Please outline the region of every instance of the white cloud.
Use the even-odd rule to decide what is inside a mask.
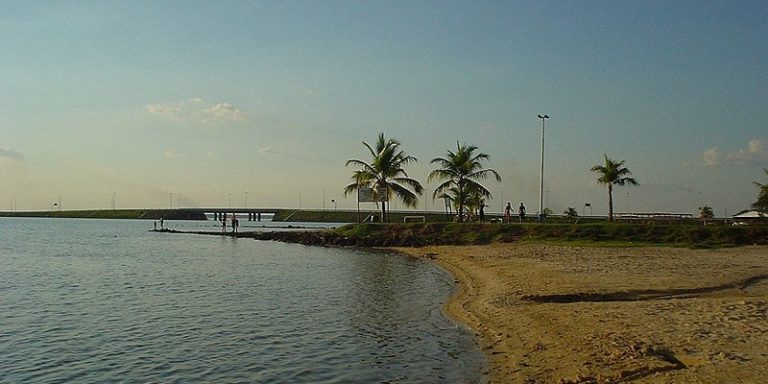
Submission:
[[[247,114],[228,102],[211,103],[201,98],[194,97],[188,100],[182,101],[152,104],[145,105],[145,109],[149,114],[163,119],[181,123],[189,122],[205,124],[220,122],[234,122],[247,120]]]
[[[263,147],[258,150],[259,154],[264,155],[274,155],[281,154],[282,152],[278,150],[268,147]]]
[[[747,147],[734,152],[730,152],[724,151],[717,147],[713,147],[706,150],[702,156],[704,165],[709,166],[734,165],[761,165],[768,164],[768,151],[762,141],[758,139],[752,139],[747,143]]]
[[[0,147],[0,158],[6,158],[16,160],[23,160],[24,156],[19,152],[13,149],[5,147]]]
[[[245,120],[245,114],[230,103],[219,103],[209,108],[203,109],[201,112],[204,118],[202,121],[207,122],[211,120],[238,121]]]
[[[173,160],[184,159],[186,156],[183,154],[176,151],[172,149],[168,149],[163,152],[163,154],[166,159]]]
[[[703,160],[705,165],[710,166],[714,166],[723,164],[723,159],[725,155],[718,147],[714,147],[706,150],[703,154]]]
[[[145,110],[152,115],[171,120],[180,122],[185,120],[182,111],[184,104],[183,102],[178,102],[175,103],[152,104],[145,106]]]

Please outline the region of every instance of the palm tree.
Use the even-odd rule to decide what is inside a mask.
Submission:
[[[608,221],[613,221],[613,201],[612,194],[614,185],[622,186],[627,185],[638,185],[637,181],[633,178],[628,176],[632,174],[628,169],[624,167],[625,162],[624,160],[618,161],[611,160],[604,154],[605,163],[602,165],[596,165],[591,168],[591,171],[598,173],[598,184],[607,184],[608,188],[609,202],[609,212]]]
[[[464,219],[464,209],[473,197],[491,197],[490,191],[478,182],[490,174],[494,176],[497,181],[502,181],[499,175],[494,169],[484,169],[480,161],[489,160],[489,155],[482,153],[475,153],[478,147],[466,144],[460,145],[457,140],[457,152],[448,150],[446,157],[438,157],[432,160],[432,164],[439,164],[441,168],[433,170],[428,177],[428,181],[436,180],[444,180],[434,191],[433,198],[449,194],[458,208],[458,219],[461,223]]]
[[[757,182],[753,182],[760,190],[758,196],[758,200],[752,204],[752,207],[760,212],[764,213],[768,213],[768,183],[764,184]],[[768,167],[763,169],[768,177]]]
[[[699,210],[700,218],[705,220],[714,218],[714,212],[711,206],[706,205],[702,207],[699,207]]]
[[[702,207],[699,207],[699,210],[700,218],[705,226],[708,224],[708,220],[712,220],[715,216],[712,207],[706,205]]]
[[[409,178],[403,167],[409,163],[418,161],[415,157],[408,155],[400,149],[401,143],[395,139],[385,139],[384,133],[380,133],[374,148],[363,140],[363,144],[373,157],[370,163],[357,159],[351,159],[347,161],[346,166],[354,165],[361,168],[353,173],[354,182],[345,187],[344,192],[345,196],[350,193],[357,191],[360,187],[372,188],[376,199],[382,203],[382,222],[386,222],[387,210],[387,202],[393,195],[400,199],[406,206],[416,207],[418,200],[417,195],[423,194],[423,188],[417,180]]]

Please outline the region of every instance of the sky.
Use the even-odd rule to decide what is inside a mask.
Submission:
[[[442,209],[442,203],[430,199],[436,183],[427,183],[431,160],[466,142],[491,156],[484,165],[499,172],[504,181],[484,180],[494,196],[485,212],[501,211],[505,202],[525,203],[530,214],[538,210],[542,124],[537,114],[549,114],[545,129],[545,205],[558,214],[572,206],[582,213],[606,214],[607,190],[589,169],[607,157],[624,162],[640,185],[615,190],[616,212],[698,213],[698,207],[710,205],[718,217],[748,209],[759,193],[753,181],[764,182],[768,163],[768,1],[170,1],[0,1],[0,210],[48,210],[56,204],[65,209],[209,207],[357,208],[355,197],[342,194],[354,170],[344,165],[349,158],[369,159],[362,142],[374,143],[379,132],[402,141],[402,150],[420,160],[405,170],[426,187],[418,209]]]

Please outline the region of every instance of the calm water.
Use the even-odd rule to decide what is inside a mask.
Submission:
[[[352,382],[465,383],[485,382],[480,373],[484,362],[468,331],[446,319],[439,308],[454,286],[451,277],[427,262],[393,255],[350,250],[316,248],[250,240],[147,232],[153,222],[84,220],[0,219],[0,383],[105,383],[348,383]],[[170,226],[198,225],[169,222]]]

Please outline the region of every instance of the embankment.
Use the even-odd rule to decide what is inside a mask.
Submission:
[[[367,223],[346,225],[332,230],[308,231],[242,232],[231,236],[323,246],[390,247],[420,247],[434,245],[479,245],[495,243],[509,243],[521,241],[536,241],[561,242],[565,245],[576,245],[588,243],[619,246],[652,245],[665,245],[700,248],[752,245],[768,245],[768,226],[714,227],[671,225],[617,224],[609,223],[583,224],[514,224],[427,223],[389,224]],[[221,235],[219,232],[201,232],[207,234]]]
[[[7,212],[0,212],[0,217],[48,218],[73,218],[96,219],[137,219],[158,220],[161,218],[168,220],[206,220],[205,215],[201,212],[192,211],[180,209],[105,209],[101,210],[75,210],[59,211],[55,210],[43,211]]]

